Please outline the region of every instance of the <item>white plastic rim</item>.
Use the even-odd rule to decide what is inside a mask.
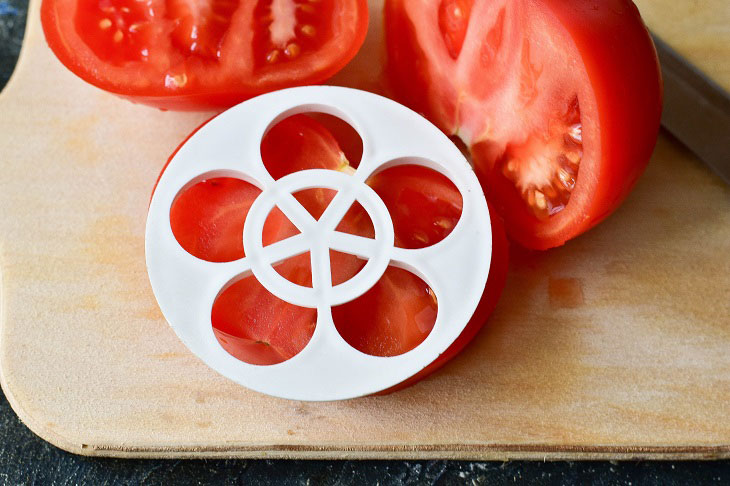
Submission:
[[[328,85],[287,89],[263,95],[237,105],[208,122],[181,147],[161,176],[151,201],[146,228],[146,260],[151,286],[164,316],[187,347],[214,370],[248,388],[277,397],[309,401],[341,400],[376,393],[401,383],[429,365],[455,341],[470,320],[484,291],[491,263],[492,239],[488,208],[478,180],[459,149],[430,122],[409,109],[389,99],[362,91]],[[292,304],[317,309],[317,323],[311,339],[303,350],[287,361],[271,365],[251,365],[232,356],[217,342],[210,317],[215,299],[233,280],[253,274],[270,293]],[[438,303],[436,323],[427,338],[412,351],[393,357],[371,356],[355,349],[340,336],[332,320],[331,307],[353,300],[366,292],[379,280],[389,264],[405,269],[422,278],[434,290]],[[216,263],[197,259],[182,248],[172,233],[169,211],[179,193],[198,181],[221,176],[241,178],[263,190],[250,208],[242,234],[246,257],[232,262]],[[378,171],[401,164],[423,165],[442,173],[453,182],[463,197],[462,215],[452,232],[437,244],[421,249],[395,248],[393,224],[386,206],[365,181]],[[298,171],[275,181],[265,169],[260,152],[261,140],[269,128],[291,115],[310,112],[328,113],[348,122],[363,139],[363,157],[354,175],[319,169]],[[309,251],[312,259],[312,287],[301,287],[287,280],[275,271],[272,264]],[[336,226],[355,200],[369,213],[375,229],[374,240],[335,231]],[[262,247],[262,227],[272,207],[277,206],[301,232],[296,236]],[[329,249],[352,254],[368,260],[364,268],[352,279],[332,287]],[[291,194],[315,186],[338,191],[320,219],[316,221]]]

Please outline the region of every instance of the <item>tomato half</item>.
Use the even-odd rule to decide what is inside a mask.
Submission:
[[[367,0],[357,0],[44,0],[41,9],[42,24],[48,44],[62,63],[78,76],[95,86],[138,102],[166,109],[202,109],[228,107],[253,96],[281,88],[322,82],[336,73],[354,56],[364,41],[368,22]]]
[[[428,284],[410,272],[391,266],[368,292],[352,301],[332,308],[332,317],[338,332],[349,344],[364,353],[379,356],[394,356],[408,352],[423,342],[435,324],[439,303]],[[222,291],[212,309],[211,322],[218,341],[230,354],[246,362],[262,365],[279,363],[292,357],[304,348],[313,334],[317,318],[316,310],[292,305],[271,294],[252,275],[235,282]],[[234,260],[246,256],[241,237],[248,210],[260,191],[250,183],[232,178],[217,178],[202,181],[183,191],[174,202],[170,215],[173,233],[182,247],[198,258],[218,262]],[[367,182],[383,200],[393,219],[396,247],[421,248],[438,242],[447,237],[459,221],[463,198],[451,181],[440,173],[421,166],[407,165],[388,168],[372,176]],[[296,171],[314,168],[354,172],[337,141],[325,127],[308,115],[297,115],[287,118],[270,129],[261,144],[262,158],[270,174],[277,179]],[[498,222],[493,220],[493,256],[489,275],[479,306],[461,335],[438,359],[412,378],[388,391],[408,386],[426,376],[455,356],[476,334],[493,310],[506,280],[507,254],[505,234]],[[338,231],[373,238],[373,224],[363,208],[356,202],[338,225]],[[283,276],[298,285],[311,286],[311,269],[309,256],[305,254],[282,262],[274,268]],[[263,244],[267,245],[294,235],[299,230],[276,208],[270,214],[264,227]],[[336,285],[356,275],[366,263],[354,256],[331,251],[332,282]],[[316,218],[320,216],[334,196],[334,191],[316,188],[294,193],[295,198]]]
[[[660,120],[662,97],[661,77],[653,44],[634,4],[627,0],[386,0],[385,16],[390,78],[401,100],[426,116],[448,134],[459,137],[470,148],[473,163],[489,200],[503,216],[508,234],[524,246],[535,249],[555,247],[593,227],[609,215],[627,195],[646,166],[655,144]]]

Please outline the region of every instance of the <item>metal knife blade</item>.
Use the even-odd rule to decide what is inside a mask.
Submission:
[[[653,35],[661,66],[664,84],[664,104],[661,124],[675,136],[702,160],[727,183],[730,184],[730,97],[727,92],[691,64],[657,36]]]

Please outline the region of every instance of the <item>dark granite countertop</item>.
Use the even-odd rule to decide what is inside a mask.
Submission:
[[[651,485],[730,484],[730,461],[706,462],[517,462],[413,461],[295,461],[273,460],[133,460],[87,458],[70,454],[56,448],[36,436],[21,423],[3,396],[0,405],[0,483],[10,485],[45,484],[180,484],[319,485],[350,485],[361,484],[400,485],[423,484],[446,485],[456,484],[485,485],[528,483],[540,485],[547,484]],[[21,46],[28,0],[0,0],[0,89],[5,85],[13,69]]]

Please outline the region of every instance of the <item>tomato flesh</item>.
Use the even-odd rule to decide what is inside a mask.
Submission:
[[[171,109],[202,109],[226,107],[258,94],[286,87],[322,82],[340,70],[355,54],[364,40],[368,21],[366,0],[54,0],[44,0],[41,11],[43,27],[49,45],[62,63],[78,76],[100,88],[140,102]]]
[[[171,35],[172,44],[184,55],[191,56],[197,56],[202,59],[215,60],[221,58],[221,49],[224,36],[230,25],[230,21],[240,3],[235,0],[210,0],[206,2],[191,2],[187,0],[173,0],[168,3],[168,16],[174,16],[177,20]]]
[[[112,65],[121,66],[128,62],[143,61],[150,56],[148,46],[154,33],[153,19],[151,5],[146,2],[137,2],[123,7],[116,5],[108,0],[100,2],[96,0],[81,0],[78,5],[79,13],[75,18],[75,27],[83,41],[88,45],[95,54],[103,58]]]
[[[373,288],[355,300],[333,308],[332,313],[336,328],[347,342],[360,351],[377,356],[394,356],[406,353],[422,343],[431,331],[436,321],[438,305],[437,297],[428,284],[410,272],[391,266]],[[386,169],[377,173],[366,181],[380,197],[388,209],[393,221],[396,247],[412,249],[423,248],[437,243],[449,235],[460,218],[463,200],[458,190],[443,174],[422,166],[402,165]]]
[[[211,316],[213,330],[221,346],[235,357],[252,364],[271,365],[290,359],[307,345],[317,324],[317,310],[292,305],[274,296],[249,274],[228,285],[215,300]],[[332,308],[332,318],[339,333],[350,345],[364,353],[379,356],[396,356],[414,349],[430,334],[438,313],[438,298],[426,282],[408,271],[391,266],[368,292],[349,302]],[[248,209],[259,193],[259,189],[246,182],[230,178],[217,178],[200,182],[182,191],[175,201],[170,215],[173,232],[181,246],[197,257],[211,261],[228,261],[246,256],[241,238]],[[462,196],[452,182],[439,173],[421,166],[403,165],[381,170],[366,181],[383,200],[392,217],[397,245],[406,248],[420,248],[436,243],[449,235],[461,216]],[[354,172],[333,135],[311,116],[295,114],[269,129],[261,144],[262,160],[275,180],[296,171],[314,168]],[[505,235],[496,223],[493,229],[496,247],[487,287],[477,311],[461,337],[437,361],[406,383],[411,384],[436,369],[460,351],[482,326],[494,307],[506,277],[506,248],[500,244]],[[310,255],[306,253],[277,263],[274,267],[279,274],[298,285],[312,286]],[[330,251],[333,285],[345,282],[357,274],[367,262],[349,254]],[[339,224],[338,231],[374,238],[373,224],[365,210],[356,202]],[[299,231],[276,207],[264,225],[263,245],[290,237]],[[295,193],[295,197],[317,219],[335,195],[335,191],[316,188]]]
[[[610,214],[626,196],[647,163],[656,140],[661,110],[661,81],[653,45],[635,6],[628,0],[603,0],[588,3],[581,0],[426,0],[387,0],[385,18],[389,59],[388,73],[400,99],[432,120],[448,134],[460,137],[470,150],[475,168],[490,202],[502,213],[509,236],[528,248],[543,249],[557,246],[589,229]]]
[[[454,59],[458,58],[464,43],[474,0],[448,0],[440,3],[438,15],[439,27],[443,36],[443,39],[449,54]]]
[[[370,178],[368,183],[382,199],[392,216],[395,234],[395,245],[402,248],[413,249],[423,248],[437,243],[449,235],[460,219],[463,201],[458,189],[443,174],[421,166],[403,165],[387,169]]]
[[[213,307],[211,318],[215,335],[222,347],[233,356],[248,363],[260,365],[269,365],[286,361],[303,349],[309,341],[315,329],[317,316],[316,310],[294,306],[278,298],[266,290],[255,277],[250,276],[233,284],[220,294]],[[298,285],[311,286],[311,274],[306,271],[306,262],[301,258],[295,258],[281,264],[277,270]]]
[[[435,295],[428,285],[410,272],[394,267],[389,267],[379,281],[369,290],[357,299],[332,309],[332,316],[339,333],[351,346],[367,354],[378,356],[396,356],[408,352],[423,342],[432,329],[436,321],[438,304]]]
[[[245,257],[241,234],[249,208],[260,192],[258,188],[240,179],[228,178],[214,178],[196,184],[181,194],[176,200],[171,209],[170,218],[173,233],[181,246],[194,256],[211,262],[227,262]]]

